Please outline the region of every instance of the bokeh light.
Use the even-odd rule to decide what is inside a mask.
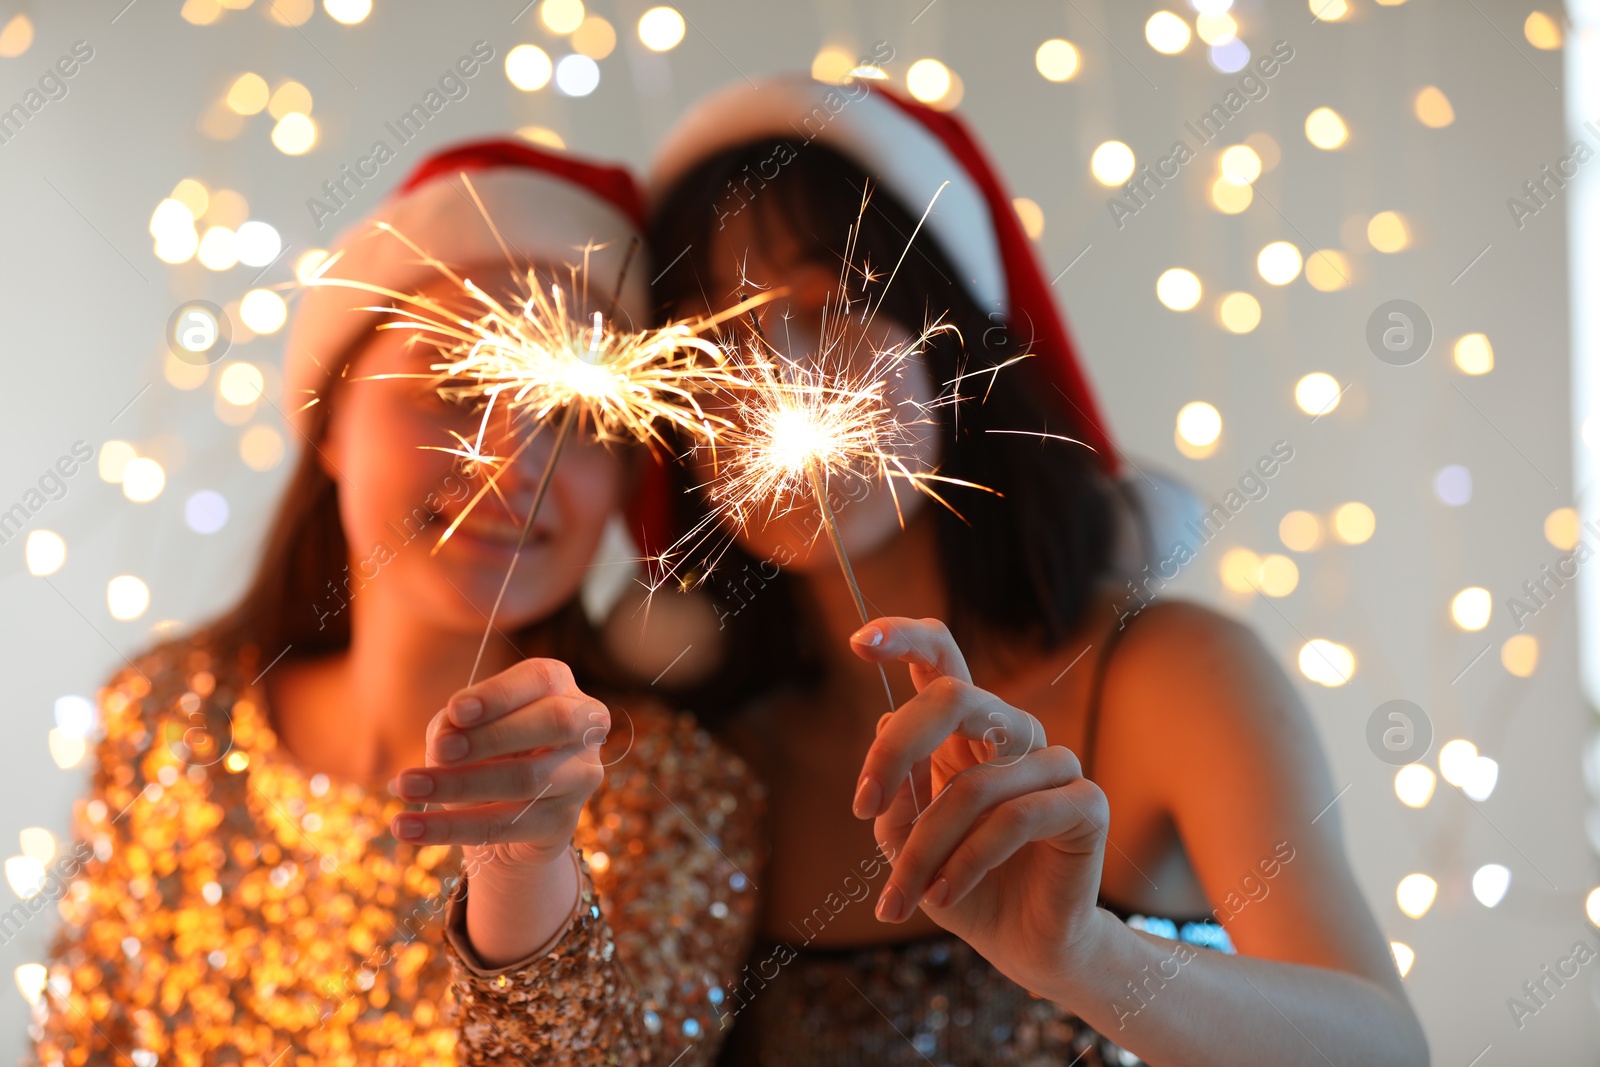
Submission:
[[[1524,34],[1529,43],[1540,50],[1555,50],[1560,48],[1563,42],[1563,34],[1560,24],[1547,13],[1535,10],[1527,16],[1524,23]]]
[[[1341,398],[1342,388],[1336,379],[1324,372],[1314,372],[1304,376],[1297,382],[1294,393],[1296,403],[1303,412],[1315,416],[1325,415],[1338,407]]]
[[[67,549],[65,541],[59,534],[47,529],[37,529],[29,531],[24,546],[24,554],[27,570],[32,576],[44,577],[55,573],[64,565]]]
[[[1158,278],[1156,288],[1159,301],[1170,310],[1187,311],[1196,306],[1202,297],[1202,286],[1198,277],[1192,272],[1183,268],[1172,268],[1163,272]]]
[[[107,440],[101,447],[97,462],[98,475],[103,481],[114,484],[121,483],[127,463],[137,456],[135,448],[127,442],[119,440]]]
[[[287,317],[287,305],[279,294],[269,289],[259,288],[246,293],[240,303],[240,316],[245,325],[257,334],[272,334],[283,326]]]
[[[124,495],[128,500],[139,503],[144,503],[156,499],[164,489],[166,478],[164,468],[152,457],[137,457],[128,461],[123,469],[121,482]]]
[[[1543,531],[1546,538],[1553,547],[1563,551],[1571,551],[1576,545],[1580,536],[1580,524],[1576,509],[1572,507],[1561,507],[1549,513],[1543,522]]]
[[[150,600],[150,593],[146,584],[140,578],[130,575],[123,575],[112,578],[107,585],[107,601],[108,609],[112,617],[120,621],[130,621],[143,615],[148,608]]]
[[[529,92],[540,90],[550,82],[555,68],[549,56],[542,48],[532,44],[522,44],[514,47],[507,53],[504,66],[507,77],[513,86],[522,91]]]
[[[1246,144],[1232,145],[1223,151],[1219,159],[1219,165],[1222,176],[1234,184],[1247,185],[1254,182],[1262,173],[1262,162],[1258,154]]]
[[[1096,180],[1102,185],[1110,187],[1119,185],[1125,182],[1133,172],[1136,164],[1135,155],[1126,143],[1113,140],[1104,142],[1097,147],[1091,157],[1091,171]]]
[[[1320,545],[1322,538],[1322,523],[1314,513],[1303,510],[1295,510],[1287,513],[1280,521],[1278,529],[1280,540],[1290,551],[1303,552],[1312,552]]]
[[[1472,892],[1479,902],[1486,907],[1492,908],[1499,904],[1508,890],[1511,879],[1511,871],[1502,864],[1487,864],[1477,869],[1472,878]]]
[[[264,388],[264,379],[260,370],[252,364],[245,362],[234,362],[225,367],[219,379],[219,394],[227,403],[238,406],[254,404],[259,398]]]
[[[1348,141],[1349,131],[1342,117],[1330,107],[1319,107],[1310,112],[1305,121],[1305,133],[1308,140],[1316,147],[1326,150],[1334,150],[1340,148]]]
[[[683,40],[687,26],[683,17],[675,8],[668,6],[658,6],[647,11],[640,17],[637,28],[640,41],[652,51],[663,52],[673,49]]]
[[[581,24],[571,37],[571,44],[576,51],[597,61],[605,59],[614,51],[617,41],[617,34],[611,23],[604,18],[596,15],[586,16]]]
[[[938,59],[924,58],[913,63],[907,71],[906,80],[907,90],[913,98],[925,103],[934,103],[943,99],[949,92],[952,86],[951,71]]]
[[[372,10],[372,0],[324,0],[324,9],[331,18],[342,24],[351,25],[359,23],[366,19]]]
[[[231,85],[225,97],[226,105],[238,114],[247,116],[257,114],[266,108],[270,95],[269,88],[264,78],[254,72],[247,72],[238,77]]]
[[[1052,82],[1065,82],[1075,77],[1081,67],[1081,59],[1078,49],[1070,42],[1064,39],[1055,38],[1043,42],[1036,51],[1035,58],[1036,68],[1043,77]]]
[[[1162,10],[1155,13],[1147,20],[1145,31],[1147,41],[1153,49],[1163,54],[1172,55],[1182,52],[1190,42],[1191,32],[1189,25],[1183,18],[1169,11]]]
[[[542,0],[539,11],[539,17],[546,29],[558,36],[565,36],[575,31],[581,26],[586,14],[582,0]]]
[[[1383,211],[1373,216],[1367,225],[1367,237],[1373,248],[1380,252],[1391,254],[1404,250],[1410,244],[1410,235],[1403,216],[1393,211]]]
[[[1247,184],[1242,185],[1232,181],[1225,176],[1219,176],[1211,186],[1211,204],[1219,211],[1225,214],[1239,214],[1249,207],[1254,198],[1253,186]]]
[[[1262,248],[1257,259],[1257,266],[1260,276],[1270,284],[1281,286],[1291,282],[1299,275],[1303,263],[1301,254],[1295,245],[1287,241],[1275,241]]]
[[[1446,505],[1456,507],[1463,506],[1471,501],[1473,493],[1472,477],[1469,469],[1461,465],[1448,465],[1437,472],[1433,481],[1433,488],[1436,498]]]
[[[1430,85],[1423,88],[1416,95],[1413,102],[1414,112],[1418,120],[1427,127],[1437,129],[1447,127],[1453,123],[1455,116],[1453,108],[1447,96],[1438,87]]]
[[[1306,678],[1326,687],[1337,687],[1348,683],[1353,676],[1356,666],[1354,654],[1348,647],[1328,639],[1316,638],[1306,642],[1300,649],[1297,659],[1299,669]]]
[[[1413,763],[1400,768],[1396,774],[1394,786],[1397,797],[1406,805],[1413,808],[1424,808],[1432,797],[1436,787],[1436,776],[1430,768],[1420,763]]]
[[[1217,408],[1205,401],[1193,401],[1183,406],[1178,413],[1176,427],[1178,436],[1185,442],[1193,446],[1204,447],[1215,444],[1219,439],[1222,429],[1222,418]]]
[[[244,463],[253,470],[260,471],[270,470],[280,462],[284,454],[284,444],[282,436],[274,428],[264,425],[255,425],[248,428],[242,435],[240,441],[240,455]]]
[[[1334,534],[1341,542],[1352,545],[1366,543],[1375,533],[1375,514],[1369,506],[1360,502],[1349,502],[1338,507],[1333,514],[1332,526]]]
[[[1043,235],[1045,227],[1045,218],[1043,210],[1037,202],[1025,197],[1017,197],[1012,203],[1025,232],[1031,240],[1039,240]]]
[[[1308,283],[1315,289],[1322,292],[1333,292],[1345,288],[1350,284],[1351,274],[1351,265],[1343,254],[1335,250],[1323,249],[1315,252],[1305,260],[1305,272]]]
[[[1421,918],[1431,907],[1437,895],[1437,882],[1432,878],[1422,873],[1413,873],[1402,879],[1397,886],[1396,897],[1398,905],[1403,913],[1413,919]]]
[[[317,127],[308,115],[297,112],[290,112],[277,121],[271,135],[272,144],[285,154],[293,156],[305,154],[315,145],[317,137]]]
[[[1463,589],[1452,598],[1450,609],[1452,619],[1457,626],[1466,631],[1473,632],[1483,629],[1488,623],[1492,610],[1492,596],[1486,588],[1473,586]]]
[[[1494,368],[1494,357],[1492,345],[1484,333],[1468,333],[1456,341],[1453,351],[1453,358],[1455,365],[1462,373],[1473,376],[1485,374]]]
[[[558,92],[570,97],[583,97],[592,93],[598,86],[600,79],[600,70],[598,64],[592,59],[584,55],[575,53],[564,57],[555,65],[554,80]]]
[[[1219,566],[1220,577],[1225,587],[1234,593],[1249,594],[1256,592],[1256,582],[1261,566],[1261,558],[1248,548],[1235,547],[1225,551]]]
[[[1297,565],[1289,557],[1279,554],[1269,554],[1261,559],[1258,580],[1262,592],[1269,597],[1279,598],[1287,596],[1294,591],[1298,584],[1299,574]]]
[[[1524,678],[1532,676],[1538,666],[1539,646],[1537,639],[1532,634],[1514,634],[1503,643],[1500,652],[1500,656],[1503,667],[1515,677]]]
[[[1230,293],[1223,297],[1218,306],[1218,319],[1225,329],[1236,334],[1248,334],[1259,325],[1262,314],[1260,304],[1252,294],[1243,291]]]

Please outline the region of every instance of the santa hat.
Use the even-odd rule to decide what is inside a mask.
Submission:
[[[588,245],[589,276],[597,285],[611,286],[632,240],[644,231],[643,202],[633,176],[626,170],[507,140],[487,140],[454,146],[426,157],[372,213],[342,232],[329,251],[343,254],[327,271],[328,276],[365,282],[408,294],[439,280],[440,274],[393,234],[375,227],[384,221],[432,256],[459,271],[507,264],[506,248],[518,262],[514,265],[581,265]],[[286,346],[284,377],[291,418],[303,433],[310,426],[309,404],[320,399],[373,327],[393,317],[362,309],[385,303],[381,297],[350,287],[321,285],[303,289]],[[650,305],[643,267],[629,272],[617,303],[619,314],[643,326]],[[462,176],[468,175],[483,211],[473,201]]]
[[[1118,562],[1136,571],[1152,552],[1159,557],[1199,509],[1195,495],[1174,478],[1142,470],[1130,472],[1114,442],[1045,275],[1000,176],[967,126],[954,113],[940,112],[905,99],[876,80],[857,80],[844,87],[820,83],[803,74],[732,85],[697,104],[663,139],[650,172],[649,191],[657,204],[696,167],[721,152],[768,139],[823,144],[852,160],[915,216],[933,204],[925,225],[981,309],[1001,313],[1040,363],[1073,414],[1077,435],[1094,450],[1101,469],[1116,478],[1143,517],[1146,530],[1123,529]]]

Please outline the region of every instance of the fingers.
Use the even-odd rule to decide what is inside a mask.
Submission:
[[[458,728],[451,723],[451,709],[445,709],[430,723],[427,740],[428,766],[459,766],[536,749],[582,747],[599,748],[610,729],[610,712],[603,703],[576,691],[540,697],[469,728]]]
[[[447,706],[453,726],[466,727],[491,721],[545,696],[578,692],[570,669],[560,660],[535,658],[522,661],[502,672],[453,694]]]
[[[894,860],[894,871],[880,898],[879,917],[887,921],[903,921],[921,902],[930,908],[955,905],[989,873],[1030,842],[1048,840],[1073,852],[1099,849],[1110,817],[1104,795],[1094,783],[1082,778],[1077,756],[1059,745],[1034,752],[1013,767],[976,766],[957,776],[920,817]]]
[[[851,647],[859,657],[872,662],[904,661],[910,666],[912,679],[919,691],[937,678],[949,676],[970,684],[972,680],[962,653],[944,623],[932,618],[917,620],[900,617],[884,617],[870,623],[851,636]]]
[[[530,800],[479,805],[463,808],[404,812],[392,818],[390,830],[398,839],[414,844],[496,844],[512,842],[540,842],[569,839],[577,819],[577,806],[570,803],[551,803],[547,796],[543,801]]]
[[[580,786],[588,779],[589,792],[597,787],[604,773],[596,754],[583,747],[568,747],[475,763],[461,767],[409,768],[397,775],[391,784],[395,795],[406,801],[425,803],[481,803],[497,801],[523,801],[565,794],[567,785]]]
[[[941,769],[953,773],[989,759],[1008,766],[1047,743],[1042,725],[1031,714],[1011,706],[986,691],[948,675],[930,683],[892,715],[882,721],[864,762],[852,811],[860,818],[873,818],[886,809],[891,783],[898,783],[915,763],[933,756],[953,736],[970,742],[965,748],[946,749],[941,756]]]

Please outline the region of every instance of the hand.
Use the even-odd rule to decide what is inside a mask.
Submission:
[[[870,662],[905,661],[919,693],[893,713],[884,715],[866,758],[854,806],[858,818],[875,818],[874,834],[894,867],[878,903],[879,919],[901,922],[919,905],[939,925],[961,937],[1010,978],[1035,991],[1092,953],[1091,935],[1100,928],[1096,904],[1110,812],[1103,791],[1082,776],[1078,757],[1064,746],[1047,746],[1040,721],[972,684],[964,658],[944,624],[935,619],[882,618],[858,631],[851,639],[855,653]]]
[[[458,843],[463,846],[464,867],[476,885],[512,884],[565,858],[583,805],[605,777],[599,751],[611,724],[607,707],[578,690],[568,666],[554,659],[529,659],[456,694],[428,725],[426,767],[403,770],[392,785],[397,795],[408,801],[444,804],[442,809],[396,815],[390,828],[400,839],[421,844]],[[406,832],[413,819],[421,832],[414,837]]]

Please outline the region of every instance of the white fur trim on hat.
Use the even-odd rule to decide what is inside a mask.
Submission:
[[[326,270],[326,277],[358,280],[407,294],[440,279],[439,273],[393,235],[376,229],[375,223],[385,221],[431,255],[469,278],[473,270],[507,264],[495,232],[510,250],[518,270],[529,265],[582,265],[585,244],[602,245],[588,255],[591,284],[609,290],[637,229],[628,218],[608,201],[561,177],[523,167],[507,166],[470,172],[468,177],[494,227],[477,208],[459,177],[436,178],[388,200],[366,218],[343,233],[330,251],[344,254]],[[284,379],[289,416],[303,432],[308,421],[305,405],[321,395],[330,375],[360,339],[388,316],[360,309],[384,304],[382,297],[349,287],[318,285],[303,289],[286,344]],[[636,257],[618,302],[619,316],[643,329],[649,309],[648,284],[640,257]]]
[[[799,150],[816,140],[854,160],[917,217],[933,203],[926,224],[976,300],[986,310],[1008,313],[1008,285],[989,207],[976,181],[933,133],[872,89],[870,81],[858,79],[845,86],[831,86],[801,76],[770,79],[757,85],[735,84],[699,102],[669,131],[658,148],[649,178],[649,194],[655,202],[699,163],[726,149],[768,138],[785,138]],[[729,188],[730,206],[743,202],[743,180]],[[760,176],[748,183],[750,193],[759,198]]]

